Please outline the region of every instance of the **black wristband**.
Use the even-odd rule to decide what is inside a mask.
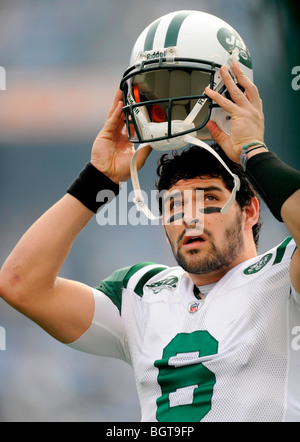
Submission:
[[[90,163],[88,163],[68,189],[67,192],[79,200],[82,204],[96,214],[100,207],[109,202],[119,193],[119,185],[114,182],[96,168]],[[99,201],[97,201],[97,196],[100,191],[105,191]]]
[[[283,204],[294,192],[300,188],[300,172],[287,165],[278,158],[277,155],[271,152],[266,152],[254,156],[249,159],[246,164],[246,176],[261,196],[268,207],[277,220],[281,222],[283,221],[281,217],[281,208]]]

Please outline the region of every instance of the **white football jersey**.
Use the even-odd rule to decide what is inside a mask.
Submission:
[[[117,271],[93,290],[95,298],[95,316],[90,328],[72,347],[85,352],[122,359],[133,366],[142,414],[142,421],[181,422],[211,422],[300,421],[300,297],[291,286],[289,271],[290,260],[296,248],[293,238],[287,238],[283,243],[266,253],[240,264],[228,272],[209,292],[204,301],[199,299],[192,280],[182,268],[161,266],[153,263],[143,263]]]

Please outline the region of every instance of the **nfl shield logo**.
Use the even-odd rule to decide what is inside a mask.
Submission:
[[[190,314],[194,314],[198,311],[201,306],[202,305],[203,301],[196,301],[198,302],[193,302],[189,304],[189,312]]]

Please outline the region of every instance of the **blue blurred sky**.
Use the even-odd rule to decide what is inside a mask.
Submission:
[[[131,49],[140,32],[151,22],[161,15],[182,8],[182,1],[106,0],[0,0],[0,65],[6,69],[6,91],[0,91],[0,246],[1,265],[20,237],[37,217],[64,194],[65,190],[89,158],[91,145],[104,120],[113,96],[122,76],[128,65]],[[0,325],[6,329],[6,351],[0,351],[0,421],[137,421],[140,417],[134,382],[130,368],[122,362],[81,354],[54,341],[35,325],[0,300]],[[296,20],[295,2],[270,0],[185,0],[183,9],[197,9],[217,15],[232,25],[244,37],[253,58],[255,80],[263,100],[266,120],[266,143],[285,160],[299,169],[300,163],[298,136],[300,93],[292,88],[292,68],[300,64],[299,25]],[[91,285],[96,285],[116,268],[126,266],[142,260],[150,260],[170,264],[174,261],[160,226],[99,226],[94,219],[77,239],[62,271],[63,276],[78,279]],[[279,242],[288,234],[285,227],[276,221],[263,206],[264,224],[260,246],[261,253]],[[153,155],[140,175],[143,187],[148,190],[153,188],[157,155]]]

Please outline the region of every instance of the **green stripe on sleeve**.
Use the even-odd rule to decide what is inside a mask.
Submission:
[[[152,265],[156,264],[152,262],[144,262],[135,265],[127,267],[117,270],[113,273],[108,278],[104,279],[101,283],[96,289],[102,292],[111,299],[118,309],[121,313],[122,299],[122,292],[123,288],[127,288],[130,278],[137,272],[143,268]],[[143,285],[142,280],[146,282],[153,276],[160,271],[164,270],[168,267],[160,267],[156,266],[151,272],[151,270],[146,273],[136,285],[138,291],[141,297],[140,291]],[[144,277],[149,274],[147,278]]]
[[[116,306],[121,313],[122,295],[122,290],[124,286],[124,280],[128,272],[130,271],[131,267],[127,267],[116,271],[110,276],[102,281],[100,285],[96,289],[102,292],[109,297]]]
[[[136,286],[134,290],[134,292],[140,296],[144,295],[143,294],[143,288],[146,283],[153,277],[159,273],[165,270],[166,270],[167,267],[155,267],[147,272],[139,281]]]
[[[151,262],[143,262],[135,265],[130,268],[125,278],[124,279],[124,288],[126,288],[131,277],[137,272],[143,268],[150,265],[155,265],[155,263]]]
[[[287,245],[289,244],[292,239],[292,237],[288,237],[279,245],[277,249],[276,254],[275,261],[274,259],[273,265],[280,263],[283,257],[286,250]]]

